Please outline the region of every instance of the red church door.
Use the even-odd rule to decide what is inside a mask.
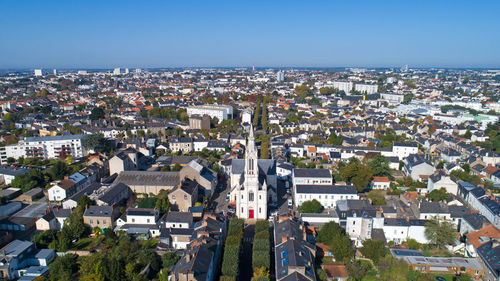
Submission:
[[[254,217],[254,210],[253,209],[249,209],[249,219],[253,219]]]

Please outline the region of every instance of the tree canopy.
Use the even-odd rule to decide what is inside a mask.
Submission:
[[[434,218],[428,221],[425,225],[425,234],[430,243],[439,247],[440,248],[446,245],[455,245],[456,235],[455,237],[456,232],[455,228],[452,222],[447,220],[438,220]]]
[[[299,212],[302,213],[321,213],[322,207],[320,202],[315,199],[312,200],[303,202],[300,206],[299,208]]]

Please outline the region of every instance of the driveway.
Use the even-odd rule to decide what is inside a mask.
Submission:
[[[242,252],[240,256],[240,260],[239,269],[240,270],[239,277],[239,281],[250,281],[253,275],[252,262],[252,248],[253,240],[255,229],[255,222],[245,222],[244,233],[242,247]]]

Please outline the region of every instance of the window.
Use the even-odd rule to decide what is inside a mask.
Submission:
[[[150,219],[147,219],[147,223],[150,223]]]
[[[261,210],[260,206],[259,209],[259,213],[262,213]]]
[[[184,198],[186,201],[188,197],[186,196],[188,195],[184,195]]]
[[[247,200],[251,201],[254,201],[254,194],[255,193],[251,192],[249,194],[249,199]]]
[[[99,220],[96,220],[96,224],[99,225]]]
[[[172,199],[175,199],[176,198],[175,195],[172,195]]]
[[[133,217],[132,220],[133,224],[135,221],[135,219]]]
[[[107,221],[105,220],[103,220],[103,225],[106,225],[107,223]]]
[[[91,224],[93,224],[93,220],[91,218],[90,223]]]
[[[242,206],[241,211],[241,213],[244,213],[244,208]]]
[[[355,221],[354,220],[352,224],[355,225]]]

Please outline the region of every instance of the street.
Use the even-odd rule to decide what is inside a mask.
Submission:
[[[240,257],[240,262],[239,269],[240,273],[239,276],[239,280],[244,281],[250,281],[253,275],[252,262],[252,248],[253,240],[255,229],[255,222],[246,222],[245,224],[244,231],[242,247],[242,251]]]

